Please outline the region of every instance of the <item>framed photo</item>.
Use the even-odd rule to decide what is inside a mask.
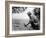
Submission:
[[[6,24],[5,29],[5,36],[7,37],[12,36],[16,36],[14,37],[19,36],[27,36],[40,35],[44,35],[45,33],[45,4],[43,3],[38,3],[28,2],[24,2],[10,1],[6,1],[5,4],[6,4],[5,7],[6,5],[5,9],[6,13],[5,14],[5,26]]]

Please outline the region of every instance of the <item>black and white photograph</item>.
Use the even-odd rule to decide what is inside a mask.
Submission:
[[[27,30],[40,30],[40,8],[34,7],[19,7],[13,6],[12,9],[12,30],[15,31],[21,31],[24,30],[22,31]]]
[[[43,17],[44,15],[43,15],[43,12],[44,10],[43,10],[43,7],[41,3],[40,4],[39,3],[37,5],[33,3],[33,4],[28,4],[28,3],[25,3],[23,4],[23,3],[21,4],[20,3],[16,3],[14,4],[13,2],[12,4],[9,4],[9,34],[13,34],[14,37],[14,33],[16,35],[20,34],[20,35],[23,35],[24,34],[26,35],[27,34],[28,35],[28,34],[35,35],[35,34],[43,34],[43,27],[44,27],[44,24],[43,23],[45,22],[43,20],[44,18]],[[40,4],[41,4],[41,5]]]

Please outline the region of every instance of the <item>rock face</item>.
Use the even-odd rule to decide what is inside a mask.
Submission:
[[[34,30],[34,27],[37,26],[37,24],[39,20],[38,19],[36,15],[34,15],[34,10],[35,8],[30,8],[30,7],[27,8],[26,6],[26,10],[23,10],[24,9],[24,7],[23,8],[21,8],[22,10],[19,11],[19,13],[16,13],[14,12],[14,13],[12,13],[12,30],[16,31],[16,30]],[[28,16],[29,11],[32,14],[30,16]],[[30,21],[32,21],[32,24],[31,23]],[[17,8],[15,8],[16,10]],[[33,25],[33,28],[32,25]],[[36,20],[34,21],[34,20]],[[34,26],[34,25],[36,25]],[[20,9],[20,8],[19,8]],[[23,10],[23,11],[22,10]],[[37,11],[38,11],[38,10]],[[21,12],[20,11],[21,11]],[[30,17],[31,17],[31,18]],[[37,21],[37,22],[36,22]],[[29,22],[30,22],[30,23]],[[33,24],[34,24],[34,25]],[[37,28],[37,27],[36,28]],[[36,29],[35,30],[36,30]]]

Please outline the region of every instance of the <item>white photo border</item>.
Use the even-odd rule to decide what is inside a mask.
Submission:
[[[10,9],[9,10],[10,14],[9,12],[10,18],[9,16],[10,20],[9,29],[9,34],[21,34],[32,33],[43,33],[43,6],[41,5],[28,5],[24,4],[26,5],[20,4],[10,4],[9,7]],[[23,31],[12,31],[12,8],[13,6],[22,7],[35,7],[40,8],[40,17],[41,15],[40,20],[40,30],[35,30],[27,31],[29,30]]]

